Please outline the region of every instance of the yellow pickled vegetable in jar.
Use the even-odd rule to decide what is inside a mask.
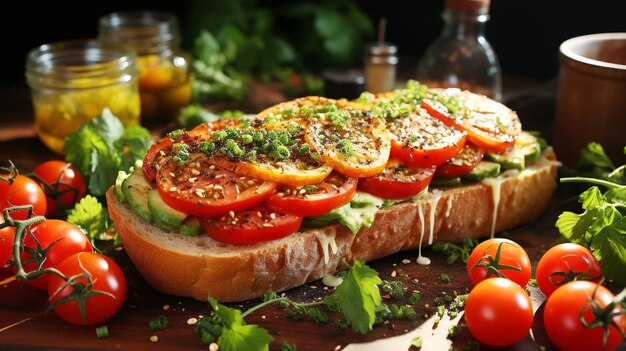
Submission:
[[[190,103],[192,96],[190,76],[190,55],[180,49],[180,37],[177,18],[172,13],[152,11],[129,11],[112,13],[101,17],[99,21],[99,39],[104,42],[119,43],[131,46],[138,53],[139,85],[142,123],[149,126],[171,122],[178,116],[180,109]]]
[[[30,51],[27,57],[26,76],[31,92],[37,135],[48,148],[59,154],[64,154],[64,139],[70,134],[79,129],[81,125],[100,115],[106,107],[126,126],[140,124],[140,101],[137,78],[136,55],[132,50],[122,46],[102,43],[96,40],[70,40],[43,45]]]

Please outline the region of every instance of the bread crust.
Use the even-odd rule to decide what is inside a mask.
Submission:
[[[139,272],[152,287],[162,293],[190,297],[204,302],[209,295],[222,302],[236,302],[256,298],[267,292],[280,292],[321,278],[342,268],[342,260],[352,261],[359,260],[369,261],[403,251],[424,247],[435,241],[458,242],[468,237],[477,238],[489,236],[492,232],[494,208],[494,191],[501,190],[494,229],[496,233],[528,222],[542,215],[557,186],[556,175],[559,164],[552,150],[547,150],[538,160],[521,172],[506,172],[494,182],[502,184],[491,186],[483,182],[439,189],[430,189],[429,194],[418,202],[398,204],[379,210],[371,228],[363,228],[355,236],[345,227],[338,224],[321,228],[304,229],[283,239],[251,245],[230,245],[218,243],[204,235],[200,237],[189,237],[177,232],[167,233],[136,216],[128,206],[119,202],[111,189],[107,192],[108,211],[128,255]],[[335,236],[336,253],[330,243]]]

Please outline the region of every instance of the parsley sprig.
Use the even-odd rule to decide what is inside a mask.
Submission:
[[[610,172],[602,172],[603,177],[595,176],[583,176],[565,177],[560,179],[561,183],[585,183],[593,185],[579,195],[579,199],[583,212],[579,214],[569,211],[562,212],[555,225],[566,240],[583,245],[590,249],[599,261],[606,279],[612,280],[621,285],[626,285],[626,235],[626,187],[621,180],[626,164]],[[605,168],[612,164],[598,143],[591,143],[583,151],[583,158],[589,160],[594,153],[599,161],[595,163]]]

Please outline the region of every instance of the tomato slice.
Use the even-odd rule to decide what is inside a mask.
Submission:
[[[468,140],[478,146],[488,151],[499,152],[504,152],[513,146],[521,131],[521,123],[516,113],[501,103],[482,95],[453,88],[447,89],[432,89],[434,94],[433,99],[422,99],[422,106],[434,117],[449,125],[453,125],[468,133]],[[441,101],[448,101],[455,110],[451,112]]]
[[[279,187],[276,192],[267,199],[267,206],[273,210],[280,212],[292,213],[306,217],[321,215],[346,204],[351,200],[355,193],[357,188],[357,178],[344,176],[340,173],[335,171],[325,178],[323,182],[310,186],[292,186],[284,185]]]
[[[269,196],[277,188],[277,183],[239,175],[219,165],[213,164],[203,155],[194,155],[182,166],[177,165],[172,157],[168,157],[162,162],[157,174],[157,187],[163,200],[173,208],[186,213],[199,216],[218,216],[228,212],[241,210],[258,205]]]
[[[358,188],[363,191],[382,198],[389,199],[405,199],[417,195],[421,192],[429,185],[435,174],[435,167],[422,167],[416,168],[408,167],[396,158],[391,158],[386,167],[379,175],[371,177],[359,179]]]
[[[347,176],[356,177],[369,177],[379,173],[384,169],[389,157],[391,146],[391,136],[381,119],[369,116],[349,117],[341,126],[337,126],[329,119],[315,119],[310,121],[305,133],[305,139],[313,149],[320,153],[323,161],[329,164],[336,170]]]
[[[391,156],[399,158],[405,164],[412,167],[427,167],[440,165],[460,153],[466,142],[467,134],[454,127],[446,125],[441,121],[430,116],[425,109],[420,108],[415,112],[404,117],[400,117],[389,121],[387,127],[394,136],[392,140]]]
[[[482,161],[484,154],[484,150],[472,144],[467,143],[459,155],[449,160],[445,163],[437,167],[435,176],[439,178],[455,178],[469,173]]]
[[[303,217],[297,215],[273,211],[264,205],[241,211],[232,211],[217,217],[205,218],[201,219],[202,226],[206,233],[213,239],[220,242],[230,244],[251,244],[279,239],[296,232],[299,228],[302,222]]]
[[[148,149],[144,157],[142,166],[143,174],[145,179],[151,186],[155,187],[156,184],[157,172],[160,166],[159,165],[165,155],[166,150],[171,149],[173,145],[172,140],[168,137],[164,137],[157,142],[151,145]]]

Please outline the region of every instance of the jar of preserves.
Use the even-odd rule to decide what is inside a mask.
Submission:
[[[31,91],[37,135],[44,144],[56,153],[64,154],[64,139],[79,128],[82,124],[101,114],[106,107],[126,126],[140,124],[140,105],[137,78],[136,53],[125,46],[102,43],[94,39],[76,39],[45,44],[33,49],[26,56],[26,79]]]
[[[190,55],[181,48],[180,44],[181,40],[177,17],[171,13],[154,11],[130,11],[126,12],[116,12],[103,16],[99,19],[98,36],[100,40],[106,43],[115,43],[127,45],[134,49],[138,55],[139,85],[142,124],[148,126],[170,122],[178,115],[180,108],[189,104],[192,96],[192,87],[190,79]]]

